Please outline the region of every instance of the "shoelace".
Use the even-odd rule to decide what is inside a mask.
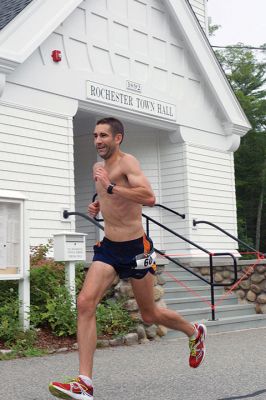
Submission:
[[[79,377],[75,377],[77,378],[68,378],[68,380],[64,383],[68,383],[71,384],[69,383],[75,384],[73,385],[77,387],[81,386],[83,389],[84,391],[84,388],[88,388],[87,385],[86,385],[81,381]]]
[[[190,353],[192,356],[196,356],[197,345],[197,341],[196,339],[194,340],[189,340],[189,345]]]

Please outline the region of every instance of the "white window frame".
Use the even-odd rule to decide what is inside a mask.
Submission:
[[[0,274],[0,280],[19,280],[19,300],[20,304],[19,308],[20,322],[23,329],[25,330],[29,329],[30,321],[29,322],[30,299],[30,279],[29,281],[30,268],[29,255],[30,251],[29,246],[28,221],[27,198],[23,193],[14,191],[8,191],[0,190],[0,202],[20,204],[20,239],[21,243],[20,250],[20,262],[18,266],[19,272],[12,274]]]

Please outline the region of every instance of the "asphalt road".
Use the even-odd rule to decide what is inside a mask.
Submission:
[[[203,365],[198,369],[194,370],[188,367],[188,351],[186,338],[157,342],[129,347],[120,347],[96,350],[94,379],[95,391],[95,400],[156,400],[160,399],[169,400],[238,400],[243,399],[266,400],[266,328],[235,332],[216,334],[210,334],[207,339],[207,355]],[[35,358],[29,358],[6,361],[0,361],[0,374],[1,378],[0,393],[0,400],[50,400],[55,399],[49,393],[47,387],[50,380],[72,377],[77,374],[78,360],[78,352],[72,352]]]

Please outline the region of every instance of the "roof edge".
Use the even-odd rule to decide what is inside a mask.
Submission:
[[[83,0],[57,0],[56,2],[53,0],[35,0],[23,9],[21,13],[14,18],[9,24],[0,31],[0,59],[2,62],[2,67],[7,64],[13,63],[14,68],[19,64],[23,63],[54,30],[73,12],[82,1]],[[8,67],[6,71],[8,74]]]

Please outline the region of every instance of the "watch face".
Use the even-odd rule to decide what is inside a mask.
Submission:
[[[116,185],[112,183],[108,186],[107,191],[107,193],[112,194],[114,186]]]

